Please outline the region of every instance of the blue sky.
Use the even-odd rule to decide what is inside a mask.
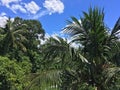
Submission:
[[[70,20],[70,17],[73,16],[77,17],[79,19],[82,15],[82,11],[88,11],[88,9],[90,6],[92,7],[96,6],[100,8],[104,8],[105,16],[105,21],[107,25],[111,28],[113,28],[114,25],[118,18],[119,18],[120,14],[119,3],[120,5],[120,0],[0,0],[0,26],[3,26],[6,21],[7,17],[9,17],[13,18],[17,16],[18,16],[25,19],[35,19],[39,20],[42,24],[44,29],[45,29],[46,33],[51,34],[58,33],[60,32],[62,28],[66,26],[66,20]]]

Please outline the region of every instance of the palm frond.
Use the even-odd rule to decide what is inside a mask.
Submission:
[[[105,83],[105,84],[109,83],[112,78],[118,73],[120,72],[120,67],[112,67],[114,68],[109,68],[105,69],[104,73],[103,71],[103,76],[104,74],[106,78]]]
[[[30,84],[23,90],[31,90],[32,89],[33,90],[34,88],[34,86],[35,88],[37,84],[38,86],[37,87],[43,88],[43,87],[47,89],[48,86],[50,87],[59,88],[57,85],[60,84],[60,76],[61,70],[50,70],[46,71],[42,71],[38,73],[32,74],[28,77],[31,77],[29,78],[33,80],[30,81]],[[47,86],[45,87],[44,87],[46,83]],[[41,88],[40,90],[42,90]]]
[[[111,33],[111,35],[115,34],[113,35],[118,34],[118,31],[120,34],[120,18],[119,18],[116,23]]]
[[[120,34],[120,18],[119,18],[116,23],[110,35],[110,40],[114,39],[112,40],[117,39],[118,39],[118,35]]]

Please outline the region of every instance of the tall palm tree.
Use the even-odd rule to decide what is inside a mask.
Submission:
[[[16,19],[13,21],[11,21],[10,17],[7,21],[7,23],[5,27],[4,29],[3,27],[3,31],[5,32],[1,33],[4,35],[3,44],[3,49],[4,53],[5,53],[14,49],[19,49],[19,48],[24,51],[26,51],[26,48],[23,43],[24,41],[28,41],[27,40],[23,34],[24,32],[25,34],[27,30],[25,30],[26,25],[24,24],[21,23],[23,22],[16,23]]]
[[[89,13],[83,12],[84,16],[84,17],[80,19],[82,21],[80,22],[74,17],[72,17],[72,21],[73,19],[72,23],[71,21],[69,21],[69,25],[64,29],[64,32],[70,34],[70,36],[71,36],[73,40],[72,42],[76,42],[81,44],[83,47],[83,51],[85,54],[86,56],[86,54],[91,58],[102,57],[102,54],[104,54],[104,51],[101,49],[104,49],[106,43],[105,42],[106,38],[107,40],[107,33],[106,28],[104,24],[104,16],[103,12],[100,12],[97,8],[94,10],[91,9],[93,8],[90,8]],[[95,62],[97,62],[96,60]]]
[[[104,15],[103,11],[101,11],[96,8],[94,9],[90,8],[88,13],[84,12],[83,11],[84,17],[80,19],[82,21],[80,22],[74,17],[72,17],[72,21],[73,22],[69,21],[69,26],[68,24],[66,28],[64,28],[64,32],[70,35],[72,38],[73,39],[72,42],[76,42],[81,44],[82,48],[82,51],[86,57],[90,64],[88,64],[89,68],[89,79],[90,83],[88,84],[91,84],[97,87],[98,90],[102,90],[105,89],[103,85],[103,77],[101,72],[103,72],[106,68],[103,66],[111,67],[110,63],[109,65],[110,56],[109,56],[111,51],[114,46],[114,49],[117,45],[117,43],[116,43],[118,39],[117,35],[119,34],[120,28],[120,19],[118,19],[117,23],[116,23],[114,28],[111,32],[110,35],[107,28],[104,23]]]

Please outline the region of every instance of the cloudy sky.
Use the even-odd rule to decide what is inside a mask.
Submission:
[[[52,34],[55,33],[59,33],[64,26],[66,26],[66,20],[70,20],[70,17],[73,16],[77,17],[79,19],[80,16],[82,16],[82,11],[87,11],[90,6],[95,7],[93,6],[97,6],[100,8],[104,8],[105,14],[105,21],[107,25],[111,28],[113,28],[114,24],[120,15],[120,10],[119,8],[120,0],[85,0],[0,0],[0,26],[4,26],[4,24],[6,21],[7,17],[9,17],[13,18],[17,16],[18,16],[25,19],[35,19],[39,20],[42,24],[44,29],[45,29],[46,33]]]

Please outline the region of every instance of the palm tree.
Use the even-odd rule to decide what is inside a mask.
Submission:
[[[81,63],[87,62],[87,60],[79,53],[78,52],[76,48],[72,47],[71,48],[71,43],[67,43],[69,42],[67,40],[57,36],[55,37],[50,37],[45,44],[44,46],[43,44],[43,50],[45,51],[43,51],[45,55],[43,61],[41,61],[41,63],[43,66],[44,67],[42,71],[40,71],[38,76],[34,79],[32,80],[31,85],[30,84],[27,88],[27,90],[31,88],[33,88],[29,86],[36,84],[34,83],[38,83],[41,87],[45,88],[40,84],[43,82],[44,82],[49,79],[49,82],[53,84],[48,85],[49,87],[51,86],[55,86],[54,82],[55,83],[57,83],[57,85],[56,89],[59,90],[61,86],[60,87],[61,81],[61,79],[60,78],[63,72],[64,73],[66,71],[71,70],[77,67],[77,63],[83,64]],[[48,80],[47,82],[43,84],[45,85],[45,84],[47,85]],[[77,59],[80,58],[82,59]],[[56,81],[55,79],[56,77]],[[46,87],[47,89],[47,86]]]
[[[108,30],[104,23],[104,15],[103,11],[101,11],[96,8],[94,9],[90,8],[88,13],[84,12],[83,11],[84,17],[80,19],[82,21],[80,22],[74,17],[72,17],[73,22],[69,21],[69,25],[67,25],[66,29],[65,27],[63,32],[67,33],[68,34],[72,37],[72,42],[76,42],[81,44],[82,48],[82,52],[89,62],[91,64],[88,64],[89,68],[89,74],[88,72],[89,78],[89,80],[87,81],[91,82],[87,84],[92,84],[92,85],[97,87],[98,90],[102,90],[106,88],[103,85],[103,76],[101,72],[103,72],[106,68],[103,66],[107,66],[107,68],[111,67],[110,63],[109,65],[110,56],[109,56],[111,51],[114,46],[114,49],[117,45],[117,43],[116,43],[118,39],[117,35],[119,34],[120,26],[120,20],[119,18],[114,28],[109,35]]]
[[[17,18],[13,21],[11,21],[10,17],[7,21],[7,23],[5,27],[4,29],[3,27],[3,31],[2,34],[4,35],[3,44],[3,50],[4,54],[9,51],[12,51],[14,49],[19,49],[19,48],[24,51],[26,51],[26,48],[23,43],[24,41],[28,41],[27,40],[23,34],[24,32],[25,34],[27,30],[25,30],[26,25],[24,24],[21,23],[23,22],[16,23]]]
[[[32,73],[26,77],[29,77],[25,79],[31,83],[26,87],[25,86],[24,90],[60,90],[58,88],[60,87],[58,86],[60,82],[60,75],[61,71],[59,70],[51,69],[53,70],[44,70],[37,73]]]
[[[60,61],[56,61],[60,63],[61,63],[61,68],[63,68],[67,65],[65,64],[69,64],[70,62],[69,57],[70,59],[70,55],[69,52],[70,54],[69,50],[72,48],[70,48],[70,44],[67,43],[67,40],[64,39],[60,37],[54,37],[56,38],[52,37],[48,39],[46,44],[45,45],[45,50],[44,48],[45,54],[45,59],[49,61],[48,62],[51,60],[57,60],[54,58],[58,58],[59,56],[60,60],[58,59]]]

